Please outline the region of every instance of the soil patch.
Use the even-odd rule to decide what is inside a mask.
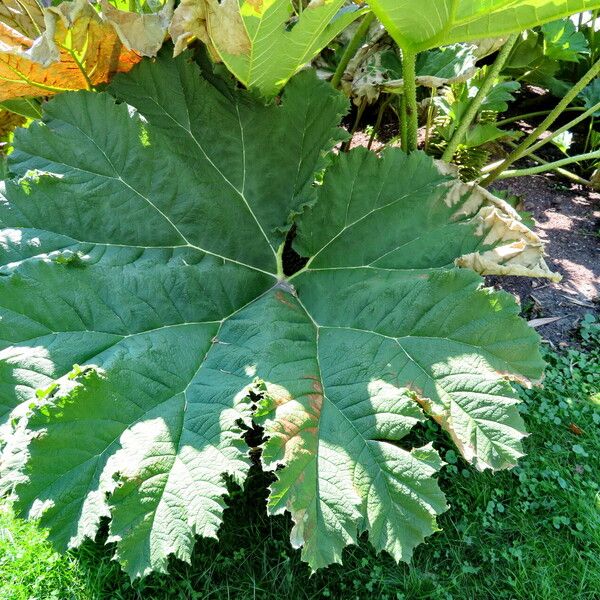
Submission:
[[[532,213],[536,224],[535,231],[546,244],[547,262],[553,271],[557,271],[564,277],[560,283],[516,277],[488,277],[488,283],[509,291],[519,298],[525,317],[529,319],[560,317],[558,321],[538,327],[538,331],[546,341],[555,346],[568,345],[584,315],[588,313],[599,313],[600,267],[600,193],[594,192],[575,184],[565,186],[562,181],[552,176],[530,176],[503,181],[494,185],[495,189],[507,190],[522,198],[523,209]]]

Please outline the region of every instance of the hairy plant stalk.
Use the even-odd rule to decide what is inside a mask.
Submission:
[[[514,34],[509,37],[499,53],[494,63],[487,74],[484,82],[471,102],[452,137],[449,142],[447,147],[442,156],[442,160],[449,162],[452,160],[457,149],[463,141],[476,117],[479,110],[485,99],[492,88],[496,79],[500,73],[508,58],[510,53],[520,34]]]
[[[598,54],[600,51],[600,46],[596,42],[597,33],[596,28],[596,22],[600,14],[600,10],[594,10],[592,12],[590,24],[591,30],[591,38],[590,42],[591,52],[591,60],[594,61],[598,58]]]
[[[370,26],[375,19],[374,13],[368,13],[364,18],[344,52],[342,56],[331,81],[334,88],[339,88],[342,78],[349,63],[358,50],[368,32]]]
[[[537,128],[504,160],[481,182],[481,186],[488,186],[502,174],[507,168],[526,154],[527,150],[537,142],[539,138],[556,120],[577,96],[600,72],[600,60],[598,60],[582,78],[572,88]]]
[[[584,152],[588,152],[592,146],[592,136],[594,132],[595,128],[595,117],[596,116],[592,115],[589,124],[584,147]]]
[[[408,134],[407,113],[406,98],[404,94],[400,98],[400,130],[401,148],[404,152],[408,153],[408,145],[407,140]]]
[[[600,150],[589,153],[570,157],[569,157],[550,163],[543,164],[533,167],[521,169],[509,170],[505,170],[495,178],[499,180],[523,176],[539,174],[581,161],[600,159]]]
[[[409,153],[417,150],[418,142],[418,114],[417,97],[416,74],[416,60],[417,54],[410,51],[402,50],[402,60],[404,87],[404,94],[406,109],[406,152]]]

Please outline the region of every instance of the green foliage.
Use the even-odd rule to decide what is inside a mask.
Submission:
[[[525,31],[511,53],[505,71],[512,76],[526,82],[546,88],[555,95],[560,97],[584,74],[576,67],[580,63],[585,64],[590,54],[589,43],[584,34],[576,28],[575,24],[569,19],[563,19],[545,25],[539,30],[531,30]]]
[[[596,79],[582,91],[580,95],[581,98],[584,102],[584,107],[589,110],[600,102],[600,79]],[[600,117],[600,109],[594,115],[594,117]]]
[[[573,0],[558,3],[553,0],[455,0],[424,0],[418,4],[412,0],[373,0],[369,5],[400,47],[415,53],[438,46],[502,36],[538,26],[582,11],[600,8],[600,3],[596,0]]]
[[[40,103],[33,99],[16,99],[14,100],[8,100],[0,103],[0,108],[4,109],[22,117],[28,119],[36,119],[42,116]]]
[[[70,555],[63,557],[57,554],[45,540],[46,535],[36,527],[34,523],[28,523],[15,517],[10,506],[5,500],[0,505],[0,596],[5,600],[30,600],[36,598],[47,600],[63,600],[69,598],[84,600],[90,599],[89,590],[85,583],[85,571],[74,556]]]
[[[467,44],[455,44],[445,47],[436,49],[420,54],[417,58],[416,66],[417,76],[426,77],[430,77],[436,80],[442,80],[442,82],[463,80],[474,71],[477,58],[474,53],[474,47]]]
[[[571,62],[580,62],[582,54],[589,53],[589,46],[584,34],[577,30],[575,25],[569,18],[546,24],[541,28],[544,39],[545,56],[552,60]]]
[[[497,114],[507,110],[509,102],[514,102],[515,98],[514,94],[520,87],[519,82],[498,80],[483,99],[475,120],[467,131],[464,139],[457,149],[453,161],[458,166],[461,177],[466,181],[472,181],[481,176],[481,169],[488,164],[493,143],[503,139],[514,139],[520,136],[518,132],[496,126]],[[452,85],[444,92],[433,99],[438,115],[435,119],[431,143],[432,152],[441,156],[462,121],[473,99],[477,94],[487,75],[487,69],[484,67],[472,78],[465,82]]]
[[[353,98],[361,99],[365,97],[371,102],[376,99],[381,91],[402,94],[404,90],[404,79],[402,61],[397,48],[390,38],[378,41],[370,47],[363,47],[352,62],[352,66],[346,73],[345,80],[350,83],[345,88]],[[477,59],[474,52],[474,46],[466,44],[456,44],[448,47],[423,52],[417,58],[415,67],[417,85],[436,89],[444,85],[466,80],[472,77],[476,70],[475,65]]]
[[[371,103],[377,100],[381,93],[403,94],[405,85],[403,71],[402,60],[398,49],[390,37],[379,35],[370,43],[364,45],[354,57],[344,75],[343,90],[358,104],[365,100]],[[476,71],[475,64],[477,60],[474,46],[467,44],[454,45],[421,53],[417,58],[415,67],[417,85],[434,89],[471,78]]]
[[[290,538],[313,570],[341,560],[343,548],[366,532],[376,551],[387,550],[397,560],[409,560],[415,547],[436,529],[436,517],[446,506],[435,476],[443,463],[431,445],[412,444],[407,434],[430,416],[453,438],[460,452],[479,469],[512,467],[522,454],[523,425],[508,378],[539,379],[542,369],[537,336],[519,317],[513,297],[481,288],[481,277],[458,264],[492,273],[547,275],[537,240],[502,201],[448,178],[425,154],[390,151],[380,157],[363,150],[333,157],[319,188],[312,184],[338,134],[337,124],[346,107],[343,98],[309,72],[292,80],[280,103],[265,106],[239,90],[207,82],[186,56],[174,61],[162,57],[114,80],[109,93],[65,93],[47,104],[44,121],[18,133],[0,213],[3,228],[0,337],[2,341],[2,413],[17,437],[26,426],[34,436],[28,449],[11,447],[15,464],[27,456],[26,482],[17,486],[19,511],[40,518],[58,548],[77,546],[95,536],[103,519],[111,517],[108,540],[116,543],[116,557],[132,577],[166,569],[170,555],[189,561],[196,535],[213,538],[221,525],[227,476],[242,483],[250,465],[242,437],[253,418],[265,428],[262,467],[277,474],[267,501],[270,514],[290,512],[295,523]],[[286,231],[295,217],[296,248],[309,262],[303,270],[286,278],[281,258]],[[516,242],[523,256],[495,249]]]

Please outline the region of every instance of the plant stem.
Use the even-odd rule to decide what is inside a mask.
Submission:
[[[595,128],[595,117],[593,114],[592,116],[589,123],[588,130],[584,147],[584,152],[586,152],[590,151],[592,138]]]
[[[367,148],[370,150],[374,141],[376,134],[378,133],[381,126],[384,114],[392,99],[392,95],[388,95],[388,97],[381,103],[373,130],[369,140]]]
[[[427,114],[426,131],[425,135],[424,150],[426,152],[428,151],[434,114],[434,103],[433,101],[435,96],[436,90],[432,88]]]
[[[417,150],[418,140],[418,114],[417,97],[416,74],[416,58],[417,54],[411,51],[407,51],[402,49],[402,63],[404,86],[404,95],[406,110],[406,126],[407,130],[406,137],[406,152],[410,153]]]
[[[551,110],[543,110],[507,118],[496,122],[493,124],[499,127],[519,121],[546,115],[550,114]],[[586,108],[582,107],[569,107],[562,112],[584,112]]]
[[[572,157],[568,157],[551,163],[542,164],[535,167],[513,170],[505,170],[495,178],[500,180],[510,178],[543,173],[550,170],[554,170],[559,168],[576,162],[588,160],[600,159],[600,150]]]
[[[507,60],[520,34],[512,34],[502,48],[493,64],[489,70],[483,82],[476,95],[470,103],[458,127],[449,142],[447,147],[444,152],[442,158],[446,162],[451,162],[459,146],[465,138],[470,128],[477,116],[479,110],[495,82]]]
[[[588,187],[592,187],[592,182],[566,169],[559,167],[554,167],[552,170],[558,174],[566,178],[575,183]],[[552,164],[536,154],[532,153],[527,157],[541,165],[549,165]],[[491,171],[499,163],[495,163],[490,165],[482,170],[483,173]],[[517,144],[510,141],[506,143],[513,148],[517,148]]]
[[[600,49],[596,43],[596,38],[597,34],[596,29],[596,22],[600,14],[600,10],[594,10],[592,12],[590,24],[590,31],[591,37],[590,41],[591,55],[591,60],[594,61],[596,60],[598,52]]]
[[[408,144],[407,139],[408,135],[408,131],[406,99],[404,93],[400,98],[400,126],[401,144],[401,148],[404,152],[408,153]]]
[[[582,78],[573,87],[563,98],[538,127],[501,163],[481,182],[482,187],[490,184],[499,177],[502,172],[515,162],[525,155],[526,152],[555,121],[584,88],[600,73],[600,60],[598,60]]]
[[[580,123],[582,121],[591,116],[600,109],[600,101],[598,103],[573,120],[557,130],[553,132],[548,136],[540,140],[535,144],[528,148],[521,157],[527,156],[536,151],[540,148],[566,131]]]
[[[283,254],[285,246],[285,243],[281,243],[279,247],[276,254],[277,273],[277,277],[281,282],[285,276],[283,264]]]
[[[364,18],[344,52],[342,56],[331,81],[334,88],[339,88],[341,80],[350,61],[354,56],[358,50],[368,32],[370,26],[375,18],[374,13],[370,12]]]
[[[357,130],[365,110],[368,102],[366,97],[363,98],[361,103],[357,110],[355,120],[352,128],[350,132],[350,136],[348,140],[343,144],[342,148],[342,152],[347,153],[350,149],[351,144],[353,137]]]

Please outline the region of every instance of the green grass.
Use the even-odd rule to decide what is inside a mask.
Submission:
[[[1,600],[200,599],[226,600],[274,599],[300,600],[321,598],[395,600],[600,600],[600,326],[590,318],[581,330],[586,350],[571,349],[559,354],[549,353],[545,387],[523,392],[522,408],[531,436],[525,441],[528,454],[513,471],[493,474],[473,472],[455,453],[446,439],[433,426],[422,428],[417,437],[433,441],[447,461],[440,480],[452,508],[439,520],[442,530],[417,550],[412,566],[397,565],[386,555],[376,556],[366,542],[346,550],[344,567],[336,565],[312,576],[287,541],[291,524],[285,517],[266,518],[264,509],[267,480],[255,469],[244,490],[233,489],[220,541],[199,540],[191,566],[173,560],[169,576],[154,576],[132,585],[110,558],[111,550],[98,543],[87,543],[82,549],[62,557],[54,553],[35,526],[15,519],[6,503],[0,511],[0,596]]]

